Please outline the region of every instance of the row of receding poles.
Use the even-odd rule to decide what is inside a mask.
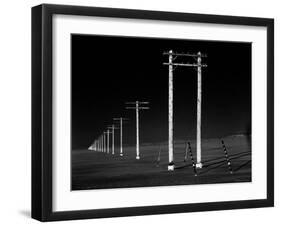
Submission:
[[[119,128],[113,124],[110,126],[108,126],[106,131],[101,134],[93,143],[87,150],[91,150],[101,152],[110,153],[109,146],[110,133],[112,136],[112,149],[111,147],[112,152],[110,152],[114,155],[115,154],[114,141],[114,130]],[[132,109],[136,110],[136,159],[140,159],[139,137],[139,111],[142,110],[148,109],[150,108],[146,105],[150,103],[148,102],[134,101],[136,102],[126,102],[127,106],[126,105],[126,109]],[[114,121],[119,123],[120,127],[120,156],[123,156],[123,124],[129,119],[120,117],[121,118],[113,118]],[[132,106],[133,103],[136,106]]]
[[[198,52],[197,54],[183,53],[176,53],[171,50],[168,52],[164,52],[163,55],[169,55],[169,63],[162,63],[169,66],[169,76],[168,83],[169,87],[168,100],[168,125],[169,129],[168,134],[168,145],[169,159],[168,170],[173,172],[174,168],[174,145],[173,128],[174,124],[173,113],[173,90],[174,92],[173,83],[173,72],[177,67],[181,66],[197,68],[197,122],[196,147],[197,155],[196,164],[196,168],[202,168],[201,155],[201,114],[202,92],[202,67],[207,67],[207,65],[202,63],[202,58],[207,56]],[[134,102],[128,102],[125,104],[133,104],[136,106],[127,106],[126,109],[132,109],[136,110],[136,159],[140,159],[139,146],[139,110],[150,109],[145,105],[150,102],[144,102],[136,101]],[[90,150],[94,150],[98,149],[104,152],[106,145],[107,147],[107,151],[109,154],[109,142],[107,145],[105,144],[104,133],[98,140],[93,143]],[[191,58],[196,59],[196,63],[179,63],[175,62],[177,57],[187,57]],[[120,155],[123,156],[122,143],[122,119],[120,122]],[[113,143],[114,141],[114,130],[111,126],[113,137]],[[107,130],[108,143],[109,141],[109,130]],[[114,153],[114,146],[113,148],[113,155]]]
[[[92,144],[88,149],[89,150],[90,150],[107,153],[108,155],[110,152],[110,144],[109,146],[110,140],[110,133],[112,138],[111,145],[112,143],[111,152],[114,156],[115,152],[115,142],[114,137],[115,139],[115,135],[114,131],[119,128],[114,124],[111,125],[106,128],[106,131],[102,132],[102,133]],[[123,156],[123,125],[127,118],[119,117],[121,118],[114,118],[113,121],[116,121],[120,123],[120,156]]]

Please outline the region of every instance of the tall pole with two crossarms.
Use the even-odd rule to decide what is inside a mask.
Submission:
[[[196,150],[197,148],[197,161],[196,168],[202,168],[201,155],[201,116],[202,94],[202,67],[207,67],[207,65],[202,63],[202,58],[207,56],[198,52],[197,54],[183,53],[176,53],[171,50],[168,52],[164,52],[163,55],[168,55],[169,60],[168,63],[162,63],[169,66],[169,78],[168,83],[169,87],[168,102],[169,109],[168,110],[168,118],[169,132],[168,143],[169,159],[168,170],[173,172],[174,168],[174,161],[173,156],[174,148],[173,141],[174,143],[173,134],[173,89],[174,91],[173,84],[173,72],[176,67],[184,66],[185,67],[192,67],[197,68],[197,133],[196,137],[197,143]],[[174,62],[178,58],[182,58],[196,59],[196,63],[188,63]]]

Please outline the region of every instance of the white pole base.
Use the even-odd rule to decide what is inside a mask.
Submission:
[[[168,165],[168,171],[174,171],[174,165]]]
[[[122,152],[121,154],[120,152],[120,156],[123,156]]]
[[[140,158],[140,156],[136,156],[136,159],[139,160]]]
[[[203,166],[204,165],[200,162],[201,163],[196,163],[196,168],[197,168],[201,169]]]

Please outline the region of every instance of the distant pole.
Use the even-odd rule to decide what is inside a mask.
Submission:
[[[99,138],[99,150],[101,153],[101,135]]]
[[[104,152],[104,138],[102,133],[101,138],[101,151]]]
[[[99,147],[100,153],[102,151],[101,144],[101,135],[99,138]]]
[[[126,107],[126,109],[135,109],[136,111],[136,159],[140,159],[139,142],[139,110],[148,109],[150,108],[148,107],[143,107],[139,105],[144,104],[149,104],[149,102],[144,102],[137,101],[133,102],[126,102],[126,104],[135,104],[135,107]]]
[[[101,135],[99,138],[99,150],[101,153]]]
[[[136,102],[136,159],[140,159],[139,150],[139,104],[137,100]]]
[[[109,133],[110,133],[108,128],[106,132],[107,134],[107,152],[109,155]]]
[[[102,152],[102,148],[101,135],[99,138],[99,146],[100,152]]]
[[[114,156],[115,152],[114,141],[114,135],[115,137],[114,132],[114,130],[118,128],[114,126],[116,125],[113,124],[107,128],[110,129],[111,129],[112,139],[112,153]]]
[[[168,107],[169,107],[168,112],[168,124],[169,128],[168,135],[168,140],[169,158],[168,171],[173,171],[174,169],[173,148],[174,150],[173,135],[173,63],[172,65],[173,57],[173,52],[171,49],[169,52],[169,88]]]
[[[102,133],[101,138],[101,151],[104,152],[104,135]]]
[[[120,118],[120,156],[123,156],[123,118]]]
[[[106,154],[106,132],[104,132],[103,135],[103,150]]]
[[[115,118],[112,120],[117,121],[118,121],[120,125],[120,156],[123,156],[123,126],[124,122],[127,122],[125,121],[129,119],[121,117],[119,118]]]
[[[198,79],[197,84],[197,139],[197,160],[196,167],[198,168],[202,168],[201,157],[201,110],[202,92],[202,83],[201,64],[201,53],[199,52],[198,51],[197,64]]]
[[[112,153],[114,156],[114,125],[112,125]]]

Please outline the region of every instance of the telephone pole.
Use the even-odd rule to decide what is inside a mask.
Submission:
[[[102,151],[102,135],[100,135],[99,140],[99,149],[101,153]]]
[[[102,151],[102,136],[100,134],[99,141],[99,149],[101,153]]]
[[[197,63],[197,78],[198,76],[197,83],[197,139],[196,137],[197,143],[197,160],[196,167],[198,168],[202,168],[201,157],[201,110],[202,92],[202,82],[201,63],[201,54],[202,53],[198,52]]]
[[[110,149],[109,145],[110,141],[109,138],[110,140],[110,133],[111,133],[108,128],[106,132],[107,136],[107,154],[109,154],[109,149]]]
[[[100,137],[98,137],[97,142],[97,151],[100,152]]]
[[[150,108],[146,106],[140,106],[142,105],[149,104],[149,102],[144,102],[136,101],[134,102],[126,102],[126,104],[133,104],[136,106],[134,107],[126,107],[126,109],[135,109],[136,111],[136,159],[140,159],[139,148],[139,110],[143,110],[148,109]]]
[[[113,120],[119,122],[120,126],[119,129],[120,127],[120,156],[123,156],[123,124],[129,119],[121,117],[119,118],[113,118]]]
[[[101,134],[100,138],[100,142],[101,152],[103,152],[103,134]]]
[[[96,151],[96,141],[94,141],[93,148],[94,151]]]
[[[107,128],[110,129],[111,129],[112,139],[112,155],[116,154],[115,153],[114,146],[114,138],[115,134],[114,136],[114,130],[119,128],[115,127],[115,126],[113,123],[112,125]]]
[[[102,136],[100,134],[99,141],[99,151],[102,152]]]
[[[103,152],[107,153],[106,152],[106,132],[103,132]]]
[[[163,55],[168,55],[169,59],[169,63],[162,63],[169,66],[169,97],[168,104],[169,108],[168,112],[169,116],[168,115],[169,133],[168,147],[169,153],[169,159],[168,170],[173,172],[174,168],[174,164],[173,153],[174,149],[173,142],[173,72],[176,67],[182,66],[189,67],[193,67],[197,68],[197,137],[196,135],[197,143],[197,161],[196,168],[202,168],[201,157],[201,114],[202,92],[202,67],[207,67],[207,65],[202,63],[202,57],[208,57],[200,52],[196,54],[184,53],[176,53],[171,50],[168,52],[164,52]],[[196,63],[180,63],[174,62],[177,58],[182,58],[197,59]]]

